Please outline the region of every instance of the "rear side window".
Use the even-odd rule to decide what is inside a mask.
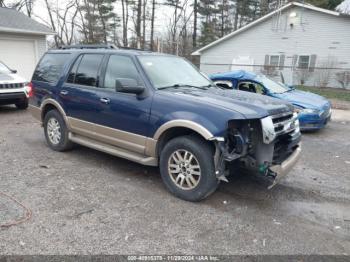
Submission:
[[[98,73],[99,69],[103,56],[102,54],[84,54],[83,56],[78,58],[72,68],[67,80],[67,82],[81,85],[97,87],[98,76]]]
[[[63,68],[65,64],[69,59],[70,54],[66,53],[67,54],[61,53],[63,54],[52,54],[48,53],[43,57],[37,66],[32,79],[35,81],[39,81],[51,83],[57,83],[62,72]]]

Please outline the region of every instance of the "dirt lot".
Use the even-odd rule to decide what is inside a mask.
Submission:
[[[11,107],[0,107],[0,191],[15,197],[31,209],[33,214],[30,220],[20,225],[0,229],[0,254],[200,254],[350,254],[350,122],[339,118],[321,132],[304,134],[302,158],[297,167],[275,188],[268,191],[264,182],[251,176],[241,176],[222,184],[217,192],[208,199],[200,203],[184,202],[170,195],[163,186],[157,169],[145,167],[80,146],[71,152],[61,153],[51,151],[45,144],[42,129],[27,112],[20,112]],[[0,224],[22,217],[22,209],[14,202],[0,194]]]

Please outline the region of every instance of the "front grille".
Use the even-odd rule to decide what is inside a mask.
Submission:
[[[299,145],[299,144],[301,137],[299,133],[293,133],[283,134],[278,137],[274,145],[273,162],[275,164],[279,164],[281,163],[291,155]]]
[[[286,113],[288,114],[278,115],[273,117],[273,123],[276,124],[287,121],[288,120],[292,118],[293,116],[293,114],[291,113]]]
[[[21,88],[25,86],[25,83],[6,83],[4,84],[0,84],[0,89],[10,89]]]
[[[292,131],[294,127],[290,128],[292,123],[293,124],[295,120],[293,113],[289,112],[289,113],[280,114],[278,115],[272,116],[272,120],[276,134],[280,134],[286,131]]]

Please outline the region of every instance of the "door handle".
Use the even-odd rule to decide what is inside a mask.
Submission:
[[[100,98],[100,102],[105,104],[109,104],[110,103],[110,99],[108,98]]]
[[[69,92],[65,90],[61,90],[63,91],[60,91],[60,94],[65,96],[65,94],[66,96]]]

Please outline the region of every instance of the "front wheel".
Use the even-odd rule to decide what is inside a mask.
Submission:
[[[208,143],[204,140],[194,136],[185,136],[171,139],[165,146],[160,155],[160,170],[163,181],[169,191],[179,198],[189,201],[199,201],[205,198],[215,191],[219,183],[219,182],[215,175],[214,158],[213,160],[214,151]]]

